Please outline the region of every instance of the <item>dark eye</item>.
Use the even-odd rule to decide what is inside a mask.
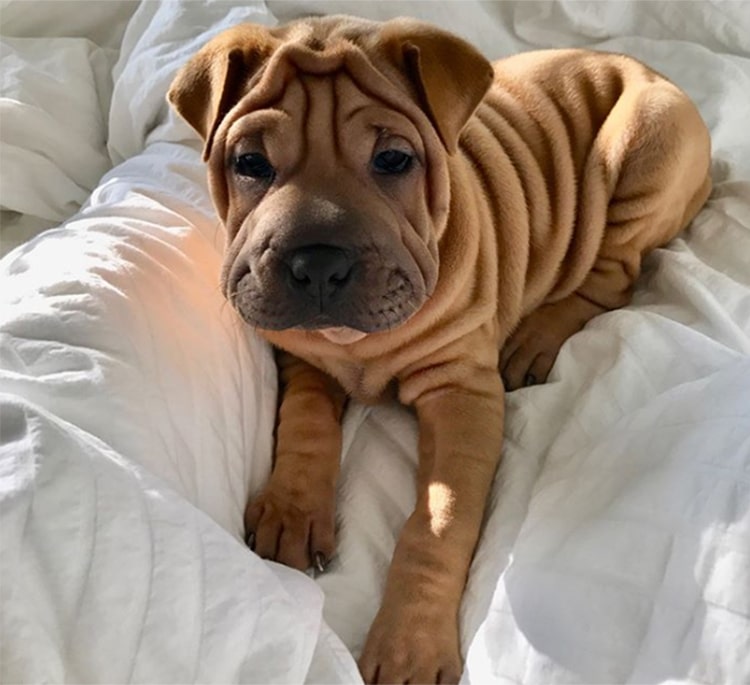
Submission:
[[[247,153],[236,156],[234,160],[234,170],[238,175],[264,180],[269,180],[273,178],[275,174],[275,170],[268,160],[263,154],[257,153]]]
[[[381,174],[402,174],[409,170],[412,164],[413,156],[400,150],[394,149],[390,149],[377,153],[372,160],[372,165],[375,172]]]

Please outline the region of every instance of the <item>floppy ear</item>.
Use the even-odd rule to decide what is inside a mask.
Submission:
[[[211,40],[182,67],[171,84],[167,97],[172,106],[201,136],[205,143],[203,153],[204,160],[208,159],[216,130],[224,117],[234,104],[243,96],[252,77],[273,52],[277,42],[265,27],[251,24],[244,24],[224,32]]]
[[[456,151],[460,133],[491,85],[493,78],[493,68],[487,59],[474,47],[459,37],[430,25],[410,20],[396,19],[384,25],[381,36],[388,45],[391,58],[399,65],[416,88],[423,108],[430,118],[448,152],[452,154]]]

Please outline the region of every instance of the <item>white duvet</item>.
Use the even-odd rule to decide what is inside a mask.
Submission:
[[[633,54],[670,77],[694,98],[713,133],[715,189],[708,204],[683,236],[648,258],[632,307],[597,318],[564,346],[548,384],[509,394],[505,449],[461,611],[466,683],[750,682],[750,71],[750,9],[741,3],[559,2],[364,3],[338,2],[203,3],[189,1],[132,5],[86,3],[97,12],[65,13],[62,25],[41,11],[31,20],[27,9],[45,4],[3,2],[2,72],[0,190],[5,244],[8,217],[27,226],[71,219],[7,254],[0,266],[0,682],[358,682],[354,660],[374,614],[397,535],[414,502],[416,426],[411,414],[396,405],[348,409],[338,503],[338,553],[329,571],[317,580],[257,558],[242,542],[242,511],[249,494],[262,488],[270,469],[277,378],[271,354],[224,302],[217,287],[222,235],[209,201],[196,137],[167,108],[163,96],[175,71],[209,36],[241,20],[274,23],[305,12],[349,11],[381,19],[405,13],[433,20],[473,41],[491,58],[534,47],[581,45]]]

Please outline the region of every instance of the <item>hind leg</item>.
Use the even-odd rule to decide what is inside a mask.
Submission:
[[[560,301],[544,305],[535,310],[525,318],[503,348],[500,361],[500,367],[505,387],[509,391],[522,387],[545,382],[560,349],[566,340],[583,328],[588,321],[598,314],[605,313],[606,309],[575,293]]]
[[[692,220],[710,193],[710,142],[707,129],[694,106],[681,91],[667,83],[658,83],[635,94],[630,100],[619,103],[597,137],[602,163],[611,175],[613,169],[617,179],[607,210],[606,225],[594,264],[578,286],[567,293],[552,293],[548,301],[525,317],[503,347],[500,359],[500,369],[507,390],[545,381],[564,342],[596,315],[627,305],[630,301],[633,285],[640,271],[642,257],[651,250],[668,242]],[[624,150],[621,158],[607,157],[607,151]]]

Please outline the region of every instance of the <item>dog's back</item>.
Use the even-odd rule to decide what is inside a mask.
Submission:
[[[642,254],[670,240],[691,221],[710,193],[710,141],[708,132],[693,103],[673,83],[634,59],[621,55],[573,49],[524,53],[496,62],[494,83],[461,135],[459,159],[454,162],[454,177],[481,191],[473,200],[486,205],[481,211],[494,231],[498,258],[498,316],[507,326],[543,304],[560,300],[582,287],[600,259],[623,263],[624,275],[610,288],[598,281],[589,295],[608,309],[626,303],[621,300],[637,272]],[[453,219],[461,221],[462,208],[453,204]]]

